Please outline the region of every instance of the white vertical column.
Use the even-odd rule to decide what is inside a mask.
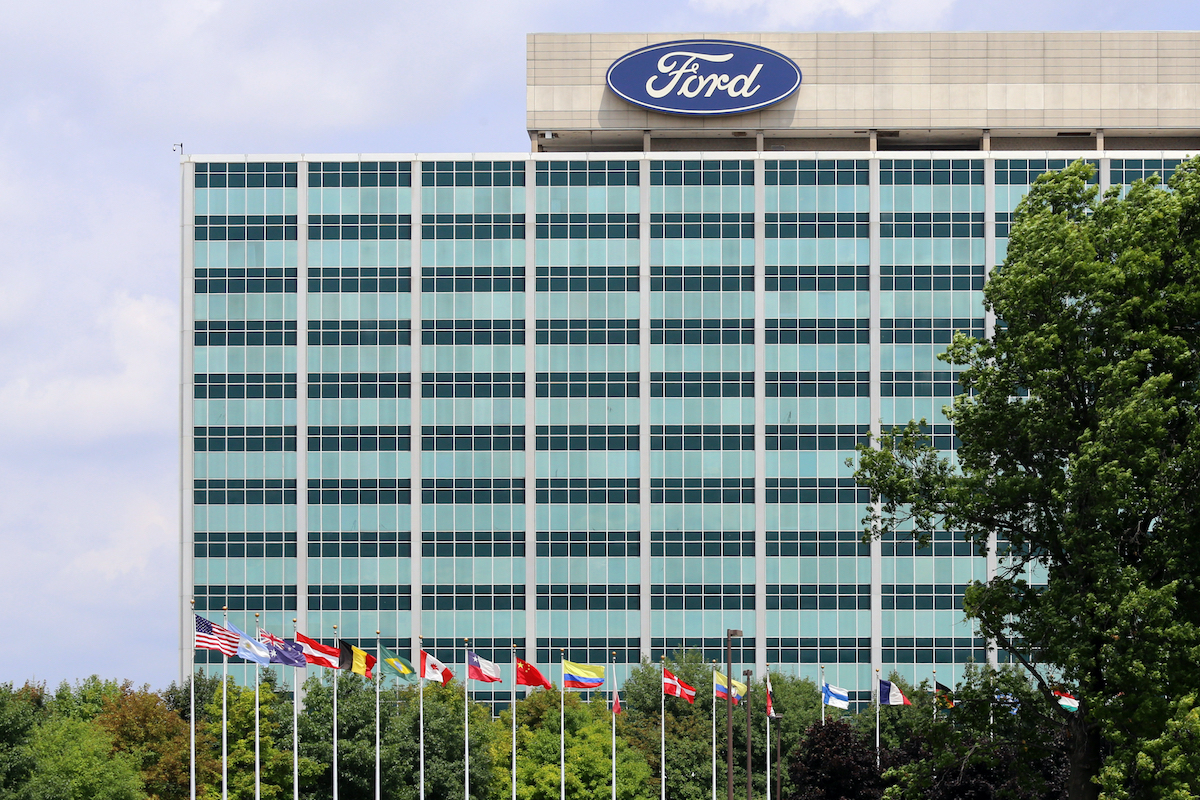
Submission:
[[[754,510],[755,626],[755,669],[760,674],[765,674],[767,657],[766,640],[767,633],[766,592],[767,569],[766,542],[765,363],[765,162],[760,153],[754,160],[754,303]],[[782,632],[775,630],[776,636]]]
[[[639,558],[640,620],[641,654],[643,659],[650,658],[651,633],[651,503],[651,451],[650,428],[651,416],[650,347],[651,286],[650,253],[650,160],[644,156],[639,163],[639,416],[639,514],[640,554]]]
[[[421,326],[422,309],[421,302],[421,264],[422,162],[415,158],[411,163],[411,296],[412,300],[410,349],[411,377],[410,424],[411,428],[410,497],[411,555],[410,561],[411,603],[410,619],[411,657],[415,663],[419,663],[422,633],[422,575],[421,436],[422,403]]]
[[[880,221],[881,217],[880,160],[877,154],[872,154],[869,163],[869,290],[870,320],[869,324],[870,348],[870,428],[873,438],[880,436],[882,427],[881,410],[881,245]],[[871,665],[873,670],[882,668],[882,545],[878,538],[872,537],[870,544],[870,557],[871,585],[870,595],[871,643]],[[876,503],[876,513],[880,509]]]
[[[525,622],[526,660],[532,650],[536,654],[537,620],[537,574],[536,545],[537,521],[536,490],[536,425],[537,421],[536,396],[536,320],[537,316],[536,269],[536,160],[530,159],[525,162],[525,342],[525,430],[525,542]]]
[[[308,469],[307,464],[308,381],[307,334],[309,314],[307,284],[308,252],[308,161],[299,159],[297,169],[297,236],[296,375],[295,423],[297,432],[296,467],[296,605],[295,613],[296,627],[304,632],[309,630],[307,619],[308,551],[307,543],[309,530],[307,496]]]
[[[984,161],[984,264],[985,281],[989,278],[996,265],[996,193],[995,172],[996,158],[987,156]],[[996,575],[998,564],[996,531],[992,531],[988,536],[985,579],[990,582]],[[994,335],[996,318],[994,312],[990,309],[985,311],[984,320],[984,335],[989,339]],[[998,662],[996,641],[990,638],[986,643],[988,663],[994,668]]]
[[[182,445],[180,451],[180,611],[180,681],[184,680],[194,673],[193,620],[192,599],[194,583],[194,512],[193,499],[194,463],[192,442],[194,418],[194,324],[195,320],[194,233],[195,209],[194,205],[195,163],[185,158],[181,163],[181,292],[180,429]]]

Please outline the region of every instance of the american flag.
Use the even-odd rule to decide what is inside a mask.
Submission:
[[[236,656],[239,638],[237,634],[198,615],[195,615],[195,648],[217,650],[228,656]]]

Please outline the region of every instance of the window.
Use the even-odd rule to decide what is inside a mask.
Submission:
[[[411,291],[411,269],[407,267],[310,267],[307,271],[307,281],[308,291],[313,293],[330,292],[375,292],[386,293],[399,292],[403,293]]]
[[[651,556],[670,557],[753,557],[755,553],[755,531],[651,531]]]
[[[870,637],[854,638],[846,637],[842,638],[768,637],[767,641],[767,659],[773,663],[798,663],[815,664],[856,663],[871,664]],[[852,700],[870,700],[870,692],[850,692]]]
[[[274,320],[260,321],[195,321],[194,346],[233,346],[296,345],[296,320]]]
[[[640,610],[640,589],[639,585],[555,584],[553,585],[537,585],[537,609],[542,610]]]
[[[753,372],[651,372],[651,397],[754,397]]]
[[[551,372],[553,373],[535,373],[537,397],[638,397],[640,391],[639,376],[638,372],[582,373]]]
[[[406,451],[411,449],[410,426],[309,426],[307,442],[309,452],[383,452]]]
[[[455,397],[476,397],[519,398],[525,396],[525,373],[422,373],[422,397],[450,398]]]
[[[438,426],[422,426],[422,450],[442,452],[448,451],[465,452],[506,451],[521,451],[525,449],[525,426],[450,426],[440,425]]]
[[[591,160],[589,161],[540,161],[536,163],[535,177],[537,186],[638,186],[640,178],[639,161],[613,161]]]
[[[526,589],[524,585],[422,585],[422,610],[474,610],[497,611],[524,610],[526,606],[525,593]]]
[[[542,239],[639,239],[639,213],[541,213],[536,215],[536,238]]]
[[[193,501],[195,505],[279,505],[296,503],[296,479],[198,479],[193,481]]]
[[[525,164],[521,161],[439,161],[422,163],[422,187],[450,187],[525,186]]]
[[[639,450],[639,425],[558,425],[550,426],[538,425],[536,431],[536,448],[540,451],[606,451]]]
[[[851,266],[824,266],[766,266],[765,290],[770,291],[869,291],[869,265]]]
[[[754,425],[652,425],[651,430],[651,450],[663,450],[709,451],[714,450],[754,450]]]
[[[536,344],[639,344],[638,319],[588,319],[540,319],[536,321]]]
[[[640,498],[640,479],[636,478],[537,478],[536,483],[536,502],[540,504],[637,504]]]
[[[853,478],[766,478],[766,503],[771,504],[775,503],[830,504],[837,503],[866,504],[870,502],[870,490],[863,488],[858,488]]]
[[[372,187],[376,186],[389,187],[402,186],[406,187],[411,185],[411,164],[407,162],[310,162],[308,166],[308,186],[313,187]]]
[[[308,373],[308,398],[403,398],[411,396],[411,377],[409,373]]]
[[[460,531],[423,531],[422,536],[422,557],[506,558],[513,557],[524,557],[526,548],[524,532]]]
[[[650,233],[651,239],[671,239],[754,238],[754,216],[752,212],[693,212],[675,213],[651,213]]]
[[[512,320],[492,319],[468,319],[452,320],[446,319],[430,320],[422,320],[422,345],[520,345],[525,343],[525,321],[521,319]]]
[[[329,214],[319,215],[313,214],[308,216],[307,236],[310,241],[325,240],[406,240],[412,237],[411,214]]]
[[[764,336],[766,344],[869,344],[869,319],[836,319],[823,318],[819,319],[766,319]]]
[[[807,451],[852,450],[859,444],[866,445],[870,444],[870,427],[866,425],[766,425],[766,451]]]
[[[870,555],[870,544],[862,542],[862,531],[766,531],[766,551],[768,556],[801,557],[851,557],[855,556],[866,557]]]
[[[338,345],[408,345],[411,341],[411,320],[308,320],[308,344],[329,346]]]
[[[231,611],[272,611],[281,610],[292,611],[296,610],[297,586],[291,585],[194,585],[193,591],[196,602],[195,611],[219,611],[226,607]]]
[[[525,214],[460,213],[456,214],[444,213],[442,214],[423,214],[421,219],[422,227],[421,237],[424,241],[441,240],[505,240],[525,238]]]
[[[200,373],[194,375],[194,395],[195,399],[287,398],[295,398],[297,390],[297,373],[254,373],[248,374]]]
[[[521,478],[441,478],[437,479],[422,479],[422,504],[456,504],[460,505],[483,504],[523,504],[525,500],[525,480]]]
[[[650,168],[651,186],[681,186],[754,186],[753,160],[686,160],[651,161]]]
[[[767,584],[766,589],[766,606],[768,610],[831,610],[835,609],[848,610],[867,610],[871,608],[870,600],[871,584],[848,585],[795,585]]]
[[[765,393],[767,397],[870,397],[870,372],[765,372]]]
[[[753,319],[651,319],[651,344],[754,344]]]
[[[751,610],[755,609],[754,584],[741,585],[653,584],[651,588],[651,610]]]
[[[194,452],[294,452],[297,448],[296,426],[196,426],[194,430]]]
[[[294,558],[297,554],[297,532],[194,532],[193,537],[193,556],[199,558]]]
[[[298,270],[294,267],[281,267],[217,268],[196,268],[194,284],[196,294],[287,293],[297,292],[297,280]]]
[[[411,585],[308,585],[308,610],[371,610],[390,611],[411,609]]]
[[[608,662],[615,652],[615,663],[637,664],[641,662],[640,638],[570,638],[537,638],[537,661],[544,664],[556,662],[560,657],[577,662],[599,664]]]
[[[308,480],[307,501],[309,505],[334,504],[360,504],[364,505],[387,504],[410,504],[411,480],[398,478],[348,479],[324,478]]]
[[[804,239],[869,238],[869,214],[864,212],[769,212],[765,214],[765,238]]]
[[[640,533],[635,531],[540,531],[536,535],[537,542],[536,551],[537,557],[566,557],[575,558],[598,557],[635,557],[640,555]]]
[[[818,160],[782,161],[767,160],[765,164],[764,183],[768,186],[811,186],[815,185],[864,186],[869,185],[869,162],[865,160]]]
[[[693,504],[702,503],[754,503],[754,478],[651,478],[651,503]]]
[[[457,265],[446,266],[422,267],[421,273],[422,277],[421,286],[422,292],[525,292],[525,268],[521,266],[473,266]]]
[[[537,266],[536,271],[536,288],[538,292],[583,291],[597,292],[604,291],[639,291],[638,266],[602,265],[579,265],[577,266]]]
[[[297,187],[298,162],[268,163],[260,162],[240,163],[211,162],[195,164],[195,188]]]
[[[406,532],[342,531],[310,531],[307,535],[307,553],[309,557],[342,558],[407,558],[411,556],[411,534]]]

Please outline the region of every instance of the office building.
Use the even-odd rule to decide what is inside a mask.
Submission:
[[[874,669],[951,683],[970,661],[1002,660],[962,617],[962,588],[997,569],[951,531],[934,531],[932,547],[917,549],[906,536],[860,541],[867,497],[843,461],[881,428],[925,417],[937,447],[953,452],[956,437],[940,411],[958,391],[954,371],[936,358],[956,330],[986,336],[996,323],[982,308],[982,285],[1003,257],[1014,208],[1038,174],[1086,158],[1102,190],[1170,170],[1200,144],[1200,33],[1043,33],[781,34],[726,35],[531,35],[528,39],[528,153],[216,155],[183,158],[182,671],[220,663],[191,648],[190,608],[250,628],[256,609],[274,633],[347,638],[415,654],[419,640],[447,664],[463,664],[464,637],[483,656],[508,666],[514,649],[552,676],[562,648],[573,661],[634,663],[688,646],[722,662],[724,631],[735,628],[734,667],[817,675],[867,696]],[[737,57],[724,62],[719,45],[695,40],[734,40]],[[633,96],[644,85],[677,111]]]

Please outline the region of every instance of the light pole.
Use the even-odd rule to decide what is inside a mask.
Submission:
[[[751,715],[751,701],[749,693],[749,689],[751,680],[752,670],[745,670],[743,673],[747,690],[744,698],[744,702],[746,706],[746,729],[747,741],[746,745],[747,793],[747,800],[752,800],[752,738]]]
[[[743,636],[743,631],[734,629],[727,629],[726,640],[727,672],[726,678],[727,684],[727,778],[728,800],[734,800],[733,777],[733,753],[732,749],[733,725],[732,717],[733,703],[732,654],[732,638]]]

